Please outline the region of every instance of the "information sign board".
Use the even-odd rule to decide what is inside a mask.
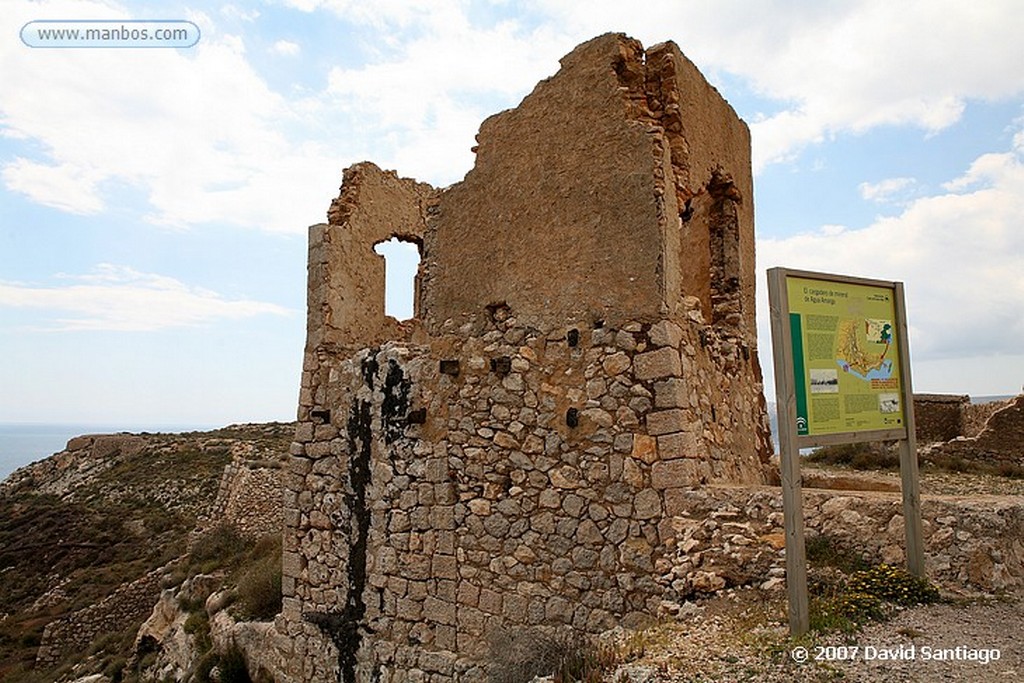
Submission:
[[[804,436],[897,429],[906,425],[902,397],[899,344],[903,343],[897,332],[894,288],[796,277],[787,277],[786,281],[793,363],[795,399],[795,423],[797,436]]]
[[[791,633],[796,637],[808,632],[809,621],[800,464],[801,447],[869,441],[898,440],[908,569],[916,576],[924,576],[923,541],[906,316],[902,283],[780,268],[768,270],[768,278],[780,448],[780,469],[786,541],[786,570]]]

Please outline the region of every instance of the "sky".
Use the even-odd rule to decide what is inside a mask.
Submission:
[[[364,159],[441,187],[459,181],[472,166],[474,135],[486,116],[515,105],[578,44],[607,31],[625,32],[647,45],[673,39],[751,127],[754,160],[760,350],[769,398],[774,395],[764,272],[778,265],[905,282],[915,391],[985,394],[1017,394],[1024,383],[1024,19],[1017,0],[690,1],[645,2],[640,11],[621,1],[507,0],[265,0],[261,2],[137,2],[0,0],[0,422],[48,422],[218,425],[233,422],[295,419],[304,338],[307,226],[323,221],[346,166]],[[83,20],[192,22],[202,35],[192,47],[61,49],[27,46],[19,36],[28,21]]]

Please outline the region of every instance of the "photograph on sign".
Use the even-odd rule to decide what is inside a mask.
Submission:
[[[793,353],[797,436],[809,436],[900,428],[906,423],[901,402],[900,374],[894,290],[886,287],[787,276],[786,282]]]

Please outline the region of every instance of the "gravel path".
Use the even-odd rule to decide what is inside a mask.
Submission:
[[[937,681],[1006,682],[1024,680],[1024,622],[1021,618],[1021,605],[1016,598],[959,603],[946,603],[902,609],[888,621],[871,623],[856,633],[812,636],[797,642],[790,641],[784,619],[784,596],[776,595],[767,601],[759,590],[731,590],[727,596],[690,606],[691,614],[678,622],[661,626],[649,638],[644,656],[604,679],[616,683],[661,683],[689,681],[753,681],[782,682],[786,681],[927,682]],[[809,661],[796,662],[805,652]]]

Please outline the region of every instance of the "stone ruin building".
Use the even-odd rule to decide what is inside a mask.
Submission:
[[[923,446],[920,456],[924,461],[952,458],[992,467],[1005,467],[1007,472],[1018,472],[1024,470],[1024,393],[1005,400],[974,404],[967,395],[916,394],[914,398],[918,443]]]
[[[678,515],[687,515],[685,492],[707,484],[766,483],[771,446],[756,345],[753,205],[749,129],[671,41],[648,48],[618,33],[580,44],[517,108],[489,117],[479,129],[475,166],[461,182],[440,190],[363,162],[348,168],[326,223],[310,227],[308,322],[297,429],[285,482],[283,612],[278,621],[286,681],[472,681],[486,678],[488,639],[497,633],[536,628],[596,633],[618,625],[637,626],[657,615],[659,607],[699,590],[699,578],[674,565]],[[373,247],[394,237],[416,244],[421,254],[413,319],[400,322],[384,313],[384,260]]]

